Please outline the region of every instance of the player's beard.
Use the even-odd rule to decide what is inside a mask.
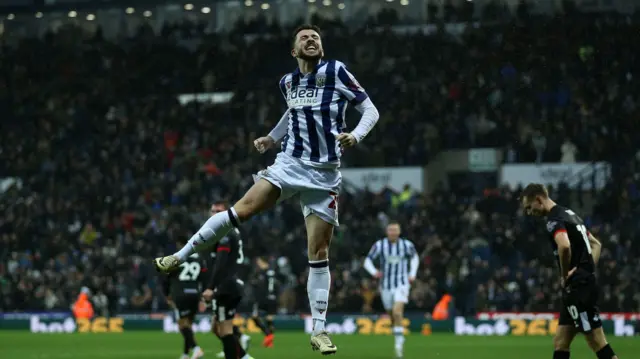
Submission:
[[[304,49],[300,49],[298,52],[298,58],[299,58],[305,61],[312,62],[317,62],[321,59],[322,59],[324,54],[322,50],[317,51],[317,53],[313,55],[305,54]]]

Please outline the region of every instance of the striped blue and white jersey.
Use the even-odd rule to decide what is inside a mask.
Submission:
[[[417,252],[413,243],[407,239],[401,238],[394,242],[385,237],[375,242],[368,254],[368,258],[375,263],[377,261],[379,270],[382,274],[381,283],[381,289],[386,290],[392,290],[402,286],[410,284],[409,277],[414,276],[417,269]],[[416,268],[409,268],[413,258]]]
[[[342,62],[332,60],[319,63],[311,73],[305,74],[301,73],[299,69],[282,77],[279,84],[280,89],[287,103],[289,111],[288,131],[282,141],[282,152],[313,166],[322,167],[338,166],[342,151],[335,136],[345,131],[345,114],[348,103],[356,105],[365,101],[369,97]]]

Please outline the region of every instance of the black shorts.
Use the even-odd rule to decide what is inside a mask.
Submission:
[[[560,313],[559,325],[573,325],[578,330],[583,333],[588,333],[595,329],[602,327],[602,323],[600,317],[600,312],[597,303],[599,295],[599,291],[595,279],[589,279],[567,285],[563,292],[563,307]]]
[[[252,313],[254,317],[260,316],[264,316],[273,315],[277,314],[277,301],[274,299],[264,299],[255,303],[253,309],[253,313]]]
[[[183,295],[178,297],[174,299],[175,306],[174,310],[175,312],[176,320],[183,318],[188,318],[193,320],[198,312],[199,308],[200,297],[198,294],[188,295]]]
[[[214,318],[216,322],[223,322],[227,320],[232,320],[235,316],[238,306],[241,301],[242,297],[236,294],[223,294],[216,296],[212,302],[212,313]]]

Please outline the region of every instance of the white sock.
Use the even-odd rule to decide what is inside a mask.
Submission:
[[[331,282],[330,274],[328,264],[328,260],[324,260],[320,261],[309,261],[310,266],[307,287],[308,294],[313,322],[313,335],[317,334],[325,330],[325,326],[328,304],[330,284]]]
[[[250,354],[247,354],[240,359],[250,359],[252,358],[248,355]]]
[[[219,212],[209,218],[201,228],[195,233],[184,247],[174,254],[180,262],[184,262],[189,256],[197,252],[201,252],[211,247],[226,235],[233,227],[239,223],[235,210],[232,208],[227,211]],[[230,216],[231,213],[233,217]]]
[[[395,339],[395,348],[398,349],[402,349],[404,344],[405,339],[404,334],[404,327],[400,326],[394,326],[393,328],[393,332]]]

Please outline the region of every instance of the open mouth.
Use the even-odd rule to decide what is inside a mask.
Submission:
[[[313,44],[307,46],[306,45],[305,50],[310,50],[312,51],[317,50],[317,46]]]

